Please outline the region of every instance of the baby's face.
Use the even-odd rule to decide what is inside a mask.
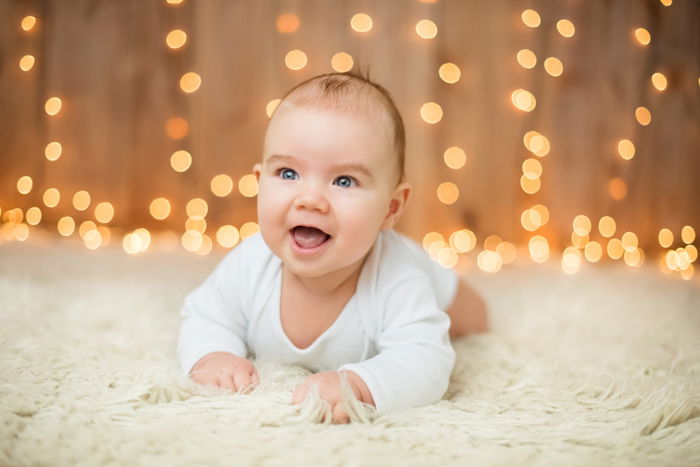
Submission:
[[[295,273],[303,277],[312,278],[359,266],[371,248],[379,231],[391,227],[397,216],[389,213],[396,208],[397,170],[391,128],[384,120],[341,113],[315,107],[298,107],[289,104],[279,108],[270,123],[266,137],[262,164],[256,164],[255,171],[259,178],[258,220],[263,238],[272,251]]]

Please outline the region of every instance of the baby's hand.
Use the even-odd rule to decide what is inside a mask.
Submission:
[[[194,366],[190,372],[190,376],[195,382],[206,385],[225,388],[234,391],[247,392],[256,386],[259,382],[257,371],[252,362],[247,359],[239,357],[227,352],[214,352],[206,355],[199,360]]]
[[[349,423],[349,418],[343,407],[342,402],[341,377],[340,372],[334,371],[327,371],[318,373],[310,376],[303,381],[295,390],[292,399],[292,404],[301,404],[306,398],[309,392],[314,385],[318,385],[320,398],[324,400],[329,404],[331,411],[333,423]],[[363,380],[356,373],[349,371],[343,371],[344,375],[356,398],[362,402],[374,405],[374,402],[370,392]]]

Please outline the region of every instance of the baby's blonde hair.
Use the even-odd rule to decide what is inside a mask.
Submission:
[[[393,127],[394,145],[397,157],[397,166],[399,177],[399,182],[404,180],[405,172],[405,131],[402,118],[389,92],[382,86],[372,81],[366,76],[357,71],[351,71],[342,73],[331,73],[315,76],[297,85],[287,92],[280,102],[280,106],[286,103],[296,106],[318,106],[329,107],[335,110],[351,112],[362,111],[369,115],[383,110]]]

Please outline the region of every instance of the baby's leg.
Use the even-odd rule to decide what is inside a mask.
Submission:
[[[449,331],[450,338],[454,339],[469,334],[479,333],[487,331],[488,327],[488,322],[486,306],[481,296],[464,281],[460,279],[458,284],[458,288],[453,301],[447,312],[451,321],[451,325]]]

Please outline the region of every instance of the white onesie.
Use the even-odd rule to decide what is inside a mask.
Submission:
[[[247,239],[225,256],[210,276],[184,299],[178,349],[182,369],[186,374],[202,356],[215,351],[226,351],[241,357],[251,356],[286,364],[303,366],[313,371],[348,370],[356,372],[370,389],[378,413],[435,403],[445,394],[455,357],[448,335],[450,321],[445,311],[452,302],[457,286],[457,274],[439,266],[414,242],[391,229],[380,233],[362,269],[355,292],[333,324],[306,349],[298,349],[284,333],[280,318],[281,260],[271,252],[259,233]]]

